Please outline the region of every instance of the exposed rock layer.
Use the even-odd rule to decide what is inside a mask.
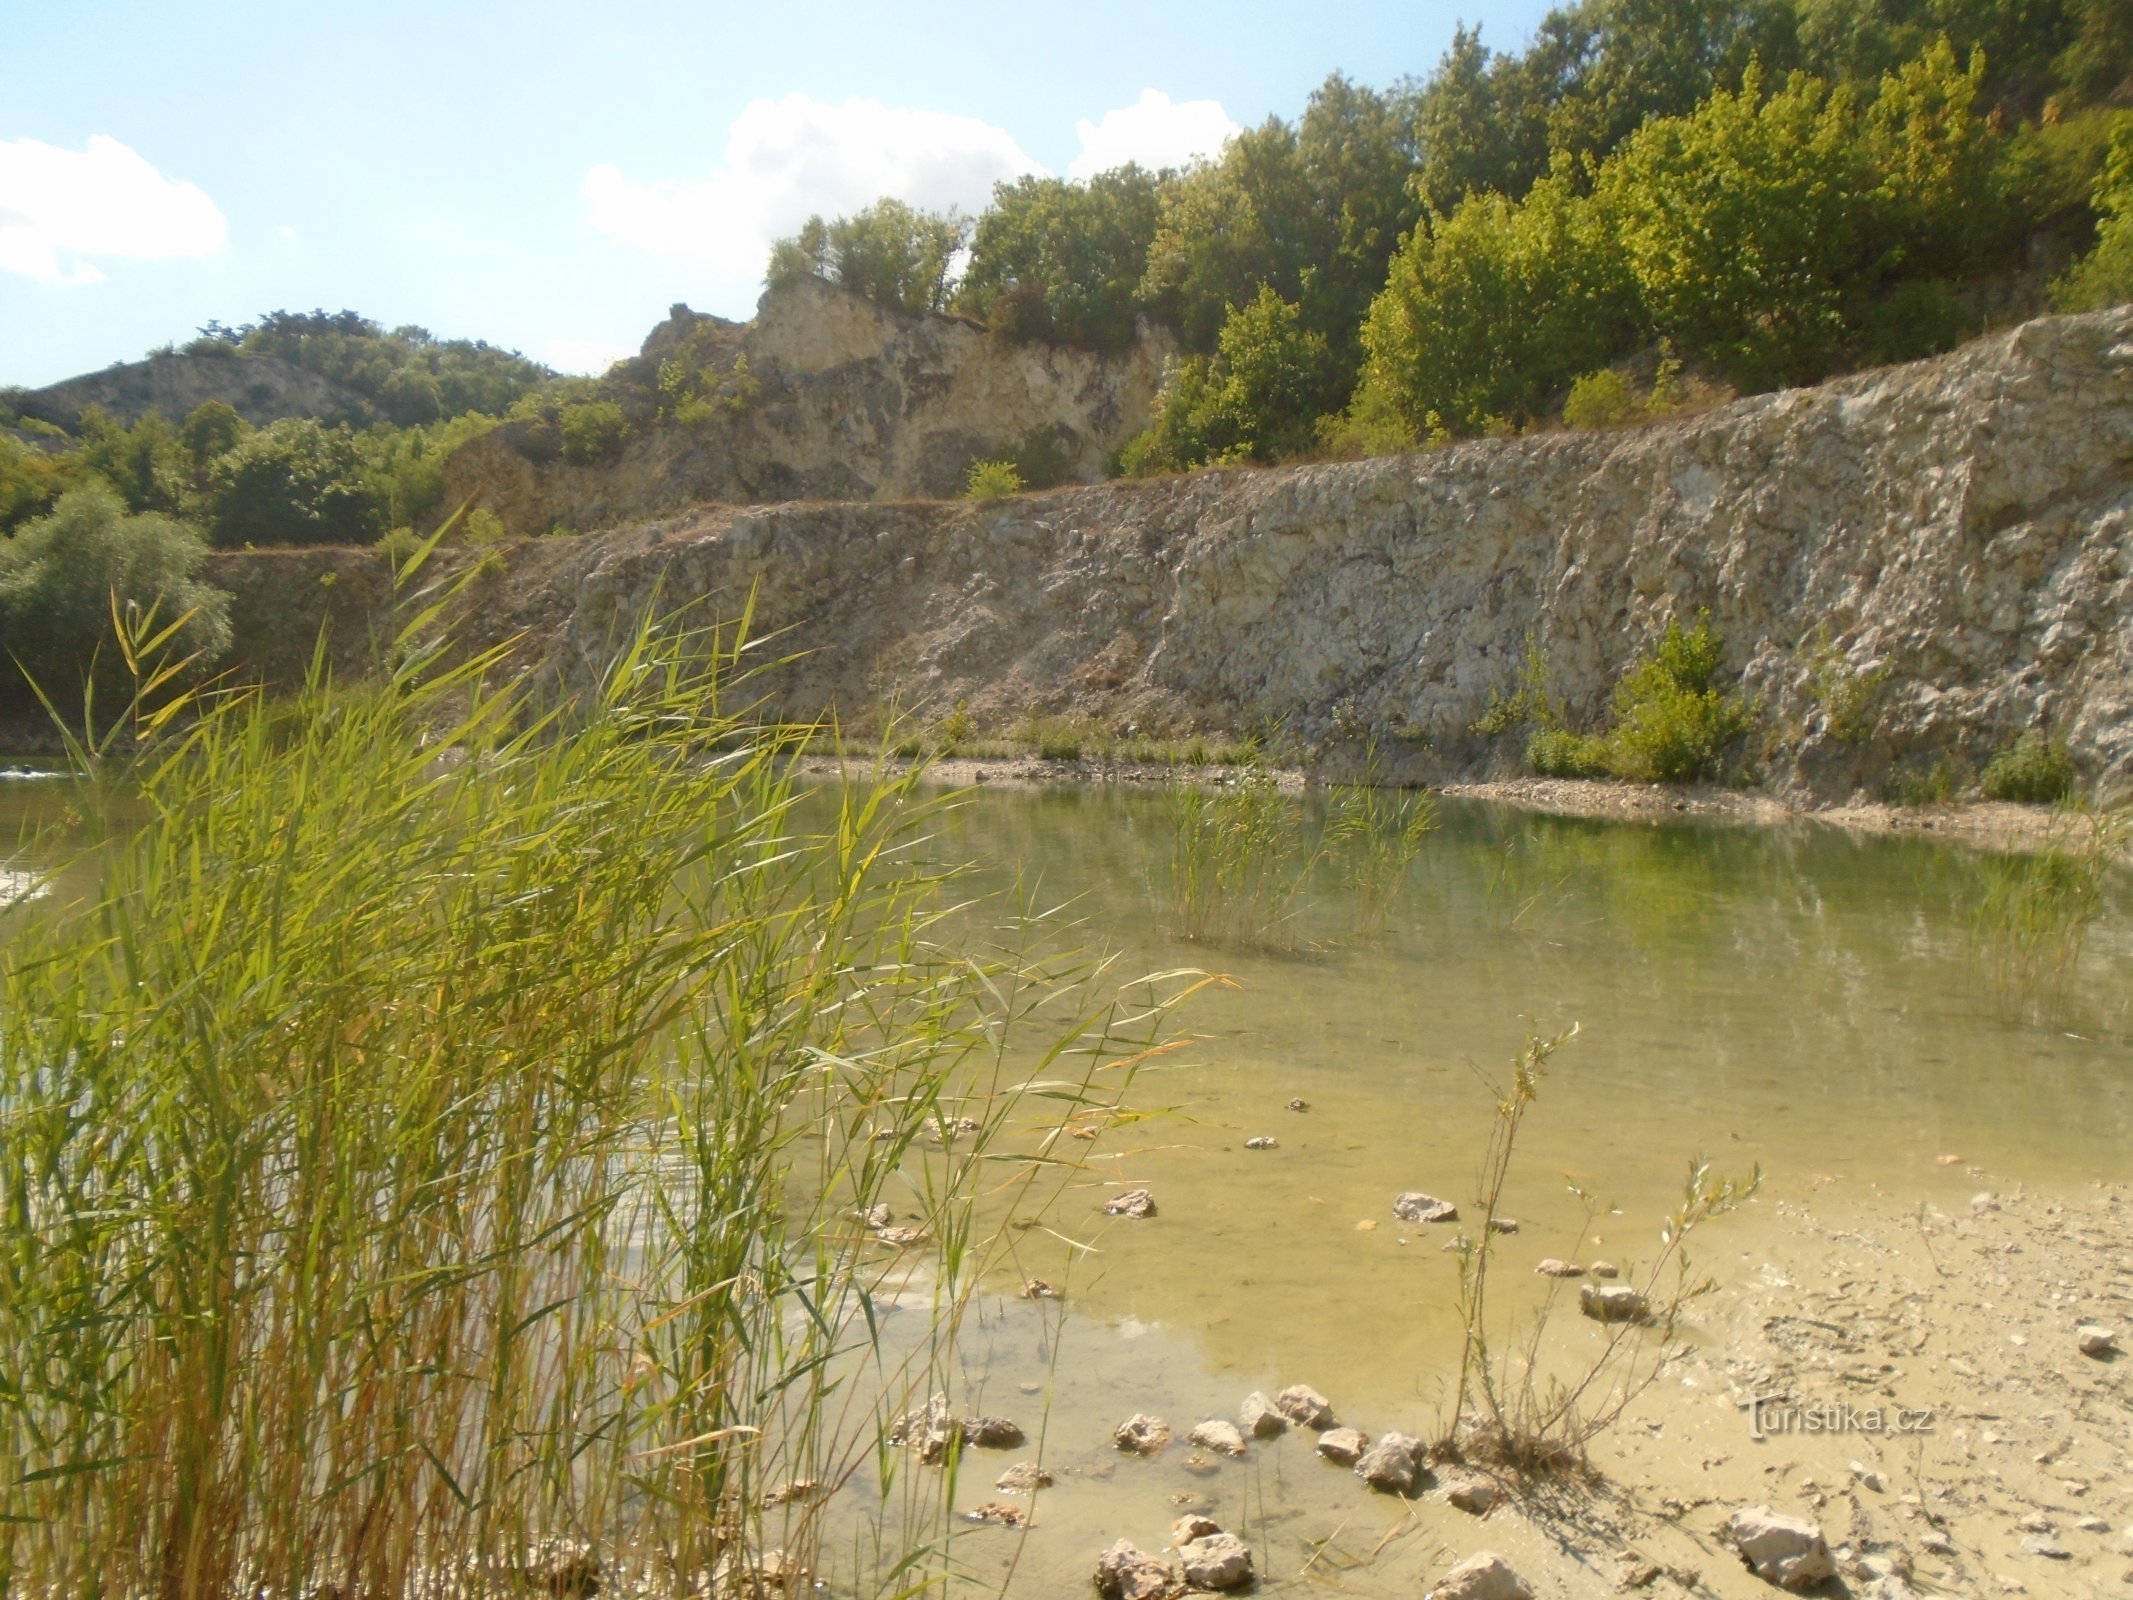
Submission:
[[[1441,776],[1515,764],[1517,740],[1487,741],[1469,731],[1497,688],[1512,684],[1530,633],[1575,721],[1596,722],[1622,669],[1673,618],[1707,608],[1760,715],[1759,760],[1777,785],[1831,795],[1946,756],[1976,766],[2021,729],[2045,725],[2068,742],[2086,775],[2124,785],[2133,767],[2133,308],[2034,322],[1944,357],[1642,428],[1481,442],[1380,461],[1113,483],[994,503],[792,505],[695,511],[610,535],[521,546],[482,615],[485,627],[521,630],[553,681],[581,687],[606,659],[610,640],[647,606],[705,595],[730,614],[755,590],[757,622],[806,654],[776,681],[789,711],[942,713],[961,699],[982,724],[1036,712],[1081,714],[1115,725],[1244,728],[1272,719],[1339,752],[1346,733],[1372,728],[1409,775]],[[1885,669],[1856,743],[1832,738],[1812,664],[1819,650],[1844,673]]]

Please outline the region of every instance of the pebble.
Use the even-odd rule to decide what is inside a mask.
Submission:
[[[1617,1279],[1620,1275],[1619,1267],[1609,1261],[1601,1260],[1593,1263],[1590,1268],[1591,1275],[1596,1278],[1608,1280]]]
[[[1106,1214],[1134,1218],[1146,1218],[1156,1214],[1156,1204],[1151,1192],[1145,1189],[1134,1189],[1116,1196],[1104,1204],[1103,1209]]]
[[[1169,1425],[1161,1419],[1147,1414],[1135,1414],[1117,1427],[1113,1435],[1114,1441],[1121,1450],[1143,1455],[1152,1455],[1161,1451],[1172,1437]]]
[[[1177,1546],[1187,1581],[1196,1589],[1220,1591],[1243,1587],[1252,1581],[1253,1571],[1250,1549],[1240,1540],[1225,1532],[1217,1531]]]
[[[1278,1149],[1278,1140],[1272,1136],[1263,1135],[1247,1139],[1244,1143],[1244,1149],[1258,1151]]]
[[[1316,1447],[1320,1455],[1341,1465],[1354,1466],[1369,1446],[1368,1437],[1360,1430],[1350,1427],[1332,1427],[1321,1434]]]
[[[1122,1538],[1100,1557],[1094,1576],[1098,1592],[1109,1600],[1164,1600],[1177,1588],[1177,1575],[1169,1563],[1146,1554]]]
[[[1422,1223],[1444,1223],[1458,1220],[1457,1208],[1452,1203],[1421,1192],[1404,1192],[1396,1197],[1393,1206],[1394,1216],[1400,1220]]]
[[[1301,1098],[1293,1098],[1286,1103],[1286,1109],[1292,1112],[1307,1112],[1310,1108],[1308,1102]]]
[[[1559,1278],[1575,1278],[1583,1276],[1586,1269],[1581,1265],[1556,1258],[1544,1258],[1534,1269],[1536,1274]]]
[[[1274,1405],[1290,1423],[1319,1430],[1333,1426],[1335,1419],[1330,1403],[1322,1394],[1306,1385],[1299,1384],[1284,1388],[1275,1396]]]
[[[986,1415],[964,1419],[960,1425],[964,1441],[973,1446],[983,1448],[1011,1448],[1025,1442],[1024,1430],[1012,1420],[1002,1417]]]
[[[2084,1324],[2076,1329],[2076,1344],[2081,1353],[2093,1357],[2102,1357],[2116,1350],[2117,1334],[2115,1330],[2097,1324]]]
[[[1051,1470],[1037,1463],[1023,1462],[1008,1468],[996,1482],[996,1490],[1009,1493],[1031,1493],[1052,1486],[1055,1480]]]
[[[1024,1298],[1032,1299],[1048,1299],[1057,1298],[1059,1294],[1057,1287],[1046,1280],[1039,1278],[1031,1278],[1025,1282],[1021,1291]]]
[[[2063,1546],[2050,1539],[2033,1536],[2022,1539],[2021,1548],[2024,1553],[2052,1560],[2071,1560],[2071,1552]]]
[[[1649,1303],[1643,1295],[1627,1285],[1596,1286],[1587,1284],[1579,1289],[1579,1309],[1587,1316],[1605,1322],[1642,1322],[1650,1317]]]
[[[1534,1590],[1501,1554],[1491,1551],[1480,1551],[1446,1572],[1429,1591],[1426,1600],[1534,1600]]]
[[[1397,1432],[1389,1432],[1358,1459],[1353,1470],[1374,1488],[1403,1495],[1412,1492],[1420,1471],[1423,1452],[1422,1440]]]
[[[1029,1515],[1026,1508],[999,1502],[987,1502],[962,1513],[963,1520],[971,1523],[993,1525],[1009,1528],[1019,1528],[1028,1525]]]
[[[1193,1512],[1178,1518],[1172,1523],[1171,1540],[1173,1545],[1182,1545],[1206,1536],[1223,1532],[1221,1525],[1203,1513]]]
[[[1494,1483],[1482,1478],[1461,1478],[1446,1486],[1446,1498],[1455,1508],[1472,1515],[1483,1516],[1501,1500],[1501,1491]]]
[[[1507,1235],[1518,1234],[1520,1227],[1518,1219],[1498,1216],[1489,1218],[1487,1225],[1490,1230],[1498,1234]]]
[[[1277,1436],[1286,1430],[1289,1422],[1280,1409],[1261,1392],[1255,1391],[1248,1395],[1240,1408],[1239,1421],[1242,1428],[1254,1437],[1263,1439]]]
[[[1188,1443],[1234,1457],[1242,1457],[1246,1452],[1246,1442],[1237,1425],[1226,1420],[1212,1419],[1197,1424],[1188,1435]]]

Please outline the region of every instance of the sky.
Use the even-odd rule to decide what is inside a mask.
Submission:
[[[388,326],[417,323],[440,337],[483,338],[568,371],[596,371],[634,349],[674,302],[737,319],[752,314],[770,244],[815,214],[845,215],[883,196],[976,214],[996,182],[1032,172],[1079,177],[1126,160],[1177,165],[1270,115],[1293,119],[1331,71],[1376,87],[1433,69],[1459,21],[1478,22],[1495,48],[1518,48],[1546,8],[1535,0],[1248,0],[1187,4],[1093,0],[1068,5],[660,4],[371,0],[362,6],[0,1],[0,385],[39,386],[272,310],[354,309]]]

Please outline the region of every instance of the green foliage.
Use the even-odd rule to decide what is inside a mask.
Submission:
[[[968,498],[984,501],[1006,498],[1023,492],[1024,484],[1020,473],[1011,461],[993,459],[972,462],[966,477],[966,494]]]
[[[1997,996],[2004,1011],[2049,1011],[2077,965],[2089,930],[2104,908],[2106,885],[2119,859],[2128,829],[2128,813],[2121,811],[2096,814],[2073,813],[2059,818],[2038,849],[2022,854],[1994,854],[1978,858],[1973,877],[1965,887],[1973,943],[1990,966]]]
[[[2100,219],[2095,247],[2054,288],[2055,301],[2062,310],[2085,310],[2133,301],[2133,114],[2118,119],[2104,168],[2094,188],[2094,208]]]
[[[1723,648],[1706,615],[1687,632],[1672,618],[1650,655],[1632,664],[1616,687],[1613,702],[1615,725],[1608,739],[1611,769],[1619,776],[1646,782],[1681,783],[1716,777],[1727,750],[1747,734],[1753,719],[1747,704],[1716,684]]]
[[[1499,686],[1492,686],[1489,703],[1483,715],[1472,724],[1471,731],[1484,736],[1493,736],[1530,726],[1543,732],[1562,729],[1566,712],[1554,689],[1552,670],[1546,654],[1532,631],[1526,632],[1516,684],[1508,693]]]
[[[502,541],[507,535],[505,525],[498,515],[484,507],[476,507],[468,510],[459,521],[456,532],[461,543],[477,547],[488,546]]]
[[[1301,803],[1282,793],[1274,774],[1254,763],[1214,791],[1190,782],[1174,784],[1170,791],[1172,896],[1178,935],[1186,939],[1263,945],[1277,942],[1281,924],[1322,856],[1308,846]]]
[[[1408,452],[1418,448],[1417,430],[1405,419],[1380,386],[1365,385],[1359,389],[1345,410],[1320,417],[1316,428],[1320,450],[1336,459],[1364,459]]]
[[[391,529],[378,540],[377,548],[396,568],[404,564],[421,547],[423,540],[411,526],[400,526]]]
[[[230,644],[229,595],[199,579],[207,548],[197,530],[159,513],[129,514],[123,501],[107,486],[93,483],[66,492],[48,514],[25,523],[10,539],[0,540],[0,632],[12,661],[0,666],[0,675],[13,691],[18,667],[30,675],[49,697],[64,704],[93,681],[108,697],[124,676],[112,614],[154,619],[156,629],[178,623],[174,652],[204,666],[219,657]]]
[[[233,449],[252,428],[227,402],[209,401],[202,403],[186,416],[179,430],[179,440],[187,455],[192,477],[196,482],[204,480],[209,466],[215,459]]]
[[[348,310],[330,314],[320,310],[309,313],[273,312],[253,323],[230,329],[211,323],[187,350],[221,345],[243,354],[276,357],[347,386],[374,402],[396,426],[426,424],[472,411],[500,415],[555,376],[547,367],[481,341],[439,340],[419,326],[390,329]]]
[[[2034,804],[2050,804],[2065,798],[2072,789],[2076,773],[2072,759],[2065,746],[2042,731],[2033,729],[2026,732],[1993,755],[1980,777],[1980,788],[1987,799]]]
[[[1129,474],[1175,471],[1217,462],[1272,461],[1307,450],[1317,436],[1315,404],[1324,387],[1329,358],[1323,337],[1304,328],[1301,307],[1283,300],[1264,285],[1250,303],[1229,312],[1213,360],[1189,359],[1174,372],[1148,430],[1129,444],[1123,459]]]
[[[1853,668],[1834,644],[1825,625],[1818,633],[1815,647],[1809,658],[1810,690],[1824,714],[1825,730],[1830,737],[1844,743],[1859,744],[1872,737],[1879,692],[1894,672],[1887,662],[1868,668]]]
[[[578,464],[609,462],[619,457],[628,434],[628,423],[621,407],[613,401],[598,400],[564,406],[558,415],[564,458]]]
[[[13,432],[0,427],[0,536],[30,519],[44,514],[63,493],[83,480],[86,471],[77,452],[53,453],[19,439]]]
[[[1536,183],[1521,203],[1493,194],[1473,194],[1448,215],[1434,214],[1401,247],[1364,330],[1364,385],[1420,435],[1439,425],[1457,433],[1479,432],[1491,418],[1538,419],[1576,375],[1602,366],[1627,342],[1635,313],[1631,287],[1621,272],[1605,215],[1579,193],[1574,173],[1567,167]]]
[[[1438,826],[1434,801],[1427,791],[1387,787],[1375,743],[1366,752],[1362,783],[1333,787],[1325,831],[1326,850],[1355,897],[1357,935],[1370,939],[1382,934],[1428,835]]]
[[[250,434],[211,464],[203,497],[214,544],[228,548],[241,545],[368,543],[384,529],[389,496],[370,476],[358,439],[344,426],[331,428],[309,419],[285,418]]]
[[[1532,733],[1525,748],[1525,759],[1530,770],[1541,776],[1559,778],[1598,778],[1610,775],[1613,770],[1613,750],[1605,737],[1580,733],[1564,728],[1539,728]]]
[[[1114,353],[1130,347],[1141,306],[1139,291],[1158,221],[1159,177],[1131,163],[1078,182],[1033,176],[995,186],[991,204],[975,225],[969,267],[957,290],[957,307],[985,321],[1004,337],[1071,344]]]
[[[854,215],[829,221],[812,216],[797,235],[776,242],[765,275],[772,289],[812,275],[880,303],[914,313],[944,311],[951,295],[950,272],[957,254],[970,242],[972,223],[954,210],[938,213],[922,211],[889,197]]]
[[[1643,410],[1628,382],[1620,373],[1610,368],[1604,368],[1575,379],[1563,408],[1563,421],[1567,426],[1578,429],[1611,427],[1630,420]]]

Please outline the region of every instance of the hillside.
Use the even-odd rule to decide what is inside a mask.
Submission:
[[[1472,726],[1517,681],[1531,637],[1574,724],[1596,723],[1623,668],[1673,618],[1707,609],[1725,646],[1724,670],[1755,703],[1754,773],[1777,790],[1836,799],[1942,769],[1970,774],[2026,728],[2062,736],[2086,779],[2121,788],[2133,781],[2133,308],[2036,321],[1945,356],[1641,427],[1472,442],[1381,460],[1102,484],[994,503],[791,505],[695,510],[600,536],[515,545],[482,590],[471,623],[488,637],[522,636],[526,658],[560,687],[582,688],[641,608],[699,598],[730,616],[754,593],[757,623],[801,656],[774,681],[784,711],[870,721],[892,702],[923,723],[961,704],[980,727],[1006,727],[1039,712],[1112,728],[1243,730],[1274,721],[1336,759],[1376,736],[1402,776],[1440,778],[1514,769],[1521,740],[1477,735]],[[260,669],[289,671],[325,619],[354,664],[386,600],[376,556],[325,552],[220,556],[211,575],[236,591],[240,645]],[[1832,685],[1860,696],[1839,727]],[[337,568],[365,581],[321,584]]]

